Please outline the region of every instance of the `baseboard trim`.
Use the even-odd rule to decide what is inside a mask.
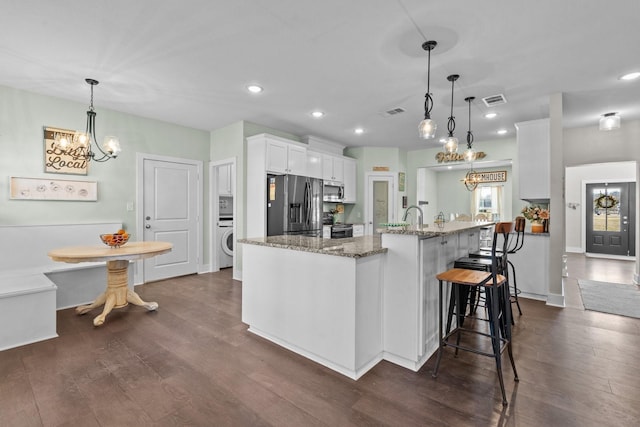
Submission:
[[[565,251],[569,253],[584,253],[584,252],[583,248],[579,247],[571,247],[567,246]]]
[[[565,299],[564,295],[550,293],[547,297],[546,305],[564,308],[565,306]]]

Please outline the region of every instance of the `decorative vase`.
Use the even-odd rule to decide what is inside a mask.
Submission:
[[[544,224],[541,222],[532,222],[531,227],[531,232],[534,233],[543,233],[544,231]]]

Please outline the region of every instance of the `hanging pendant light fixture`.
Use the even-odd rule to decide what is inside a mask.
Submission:
[[[103,162],[117,157],[121,150],[118,138],[113,136],[105,136],[102,146],[98,145],[96,137],[95,120],[96,115],[93,104],[93,87],[100,83],[94,79],[88,78],[84,80],[91,86],[91,96],[89,109],[87,112],[87,119],[85,132],[76,131],[71,139],[67,136],[59,133],[54,135],[54,146],[60,153],[71,157],[75,160],[93,160],[99,162]],[[94,145],[99,152],[92,151],[92,140]]]
[[[466,162],[471,162],[475,159],[476,153],[472,146],[474,138],[471,129],[471,103],[476,97],[468,97],[464,99],[468,104],[468,129],[466,138],[467,144],[467,148],[463,155]]]
[[[432,40],[431,41],[427,41],[422,44],[422,48],[428,52],[427,88],[427,91],[425,95],[424,111],[425,111],[424,119],[419,123],[419,134],[422,139],[433,139],[435,136],[437,128],[437,123],[431,119],[430,114],[433,107],[433,100],[430,91],[430,59],[431,51],[437,46],[437,42]]]
[[[455,81],[461,76],[456,74],[452,74],[447,77],[447,80],[451,82],[452,86],[451,97],[451,111],[447,126],[449,134],[445,141],[444,148],[446,152],[452,154],[457,152],[458,148],[458,139],[454,137],[455,123],[455,118],[453,115],[454,86]]]

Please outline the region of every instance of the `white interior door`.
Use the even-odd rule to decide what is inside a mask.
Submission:
[[[367,188],[365,196],[365,208],[366,234],[372,235],[381,223],[386,223],[395,222],[395,176],[391,174],[382,174],[370,173],[366,175],[367,181]]]
[[[165,241],[173,244],[172,252],[144,260],[144,281],[151,281],[195,273],[198,271],[198,207],[199,169],[197,161],[162,160],[145,158],[143,162],[143,208],[141,213],[145,241]]]

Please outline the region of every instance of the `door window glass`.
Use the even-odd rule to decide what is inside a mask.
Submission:
[[[378,228],[381,223],[389,223],[388,212],[388,181],[373,181],[373,207],[374,219],[373,217],[374,230]]]
[[[593,231],[607,231],[618,232],[621,230],[620,213],[620,199],[621,189],[614,187],[604,187],[600,188],[594,188],[592,192],[593,220]]]

